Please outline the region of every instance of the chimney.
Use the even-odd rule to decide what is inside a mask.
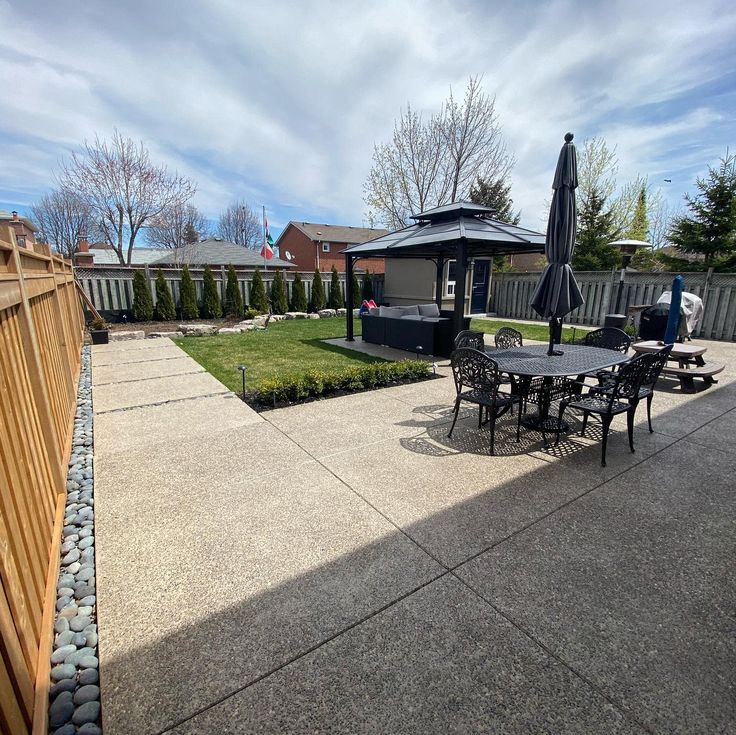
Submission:
[[[19,217],[18,212],[14,210],[14,211],[11,212],[13,220],[16,221],[20,220],[19,219]]]
[[[78,253],[89,253],[89,244],[86,235],[80,235],[78,239]]]
[[[74,255],[74,264],[78,267],[88,267],[94,265],[94,254],[89,252],[89,244],[85,235],[80,235],[78,239],[78,244],[77,251]]]

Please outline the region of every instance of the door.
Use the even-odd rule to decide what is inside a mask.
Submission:
[[[471,313],[486,313],[487,310],[490,268],[490,261],[486,260],[475,260],[474,264],[472,284],[470,309]]]

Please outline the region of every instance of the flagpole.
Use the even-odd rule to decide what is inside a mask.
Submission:
[[[266,232],[266,223],[265,206],[263,206],[263,250],[264,268],[264,272],[268,271],[267,270],[266,245],[267,247]]]

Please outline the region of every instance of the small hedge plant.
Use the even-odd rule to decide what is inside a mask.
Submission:
[[[161,269],[159,269],[155,284],[156,296],[156,303],[154,311],[156,319],[163,321],[175,320],[176,316],[176,309],[172,295],[166,280]]]
[[[187,265],[183,264],[182,273],[180,283],[180,302],[181,316],[183,320],[191,320],[199,318],[199,309],[197,299],[196,287]]]
[[[148,280],[142,270],[135,270],[133,277],[133,292],[134,296],[133,303],[133,317],[136,322],[147,322],[152,320],[154,311],[154,307],[150,289],[148,284]]]
[[[265,380],[260,386],[249,393],[249,399],[257,404],[270,405],[274,403],[295,402],[327,395],[340,391],[356,391],[387,386],[399,382],[409,382],[429,378],[431,363],[419,360],[403,360],[399,362],[382,362],[347,368],[337,371],[327,371],[311,370],[299,375],[282,376]]]

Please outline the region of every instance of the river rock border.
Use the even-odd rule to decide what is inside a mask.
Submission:
[[[91,388],[90,347],[85,345],[82,350],[80,375],[71,454],[68,464],[66,508],[61,549],[61,564],[57,587],[55,637],[51,659],[51,681],[49,709],[49,731],[55,735],[101,735],[101,712],[99,683],[98,634],[96,616],[95,544],[93,481],[93,414]]]

